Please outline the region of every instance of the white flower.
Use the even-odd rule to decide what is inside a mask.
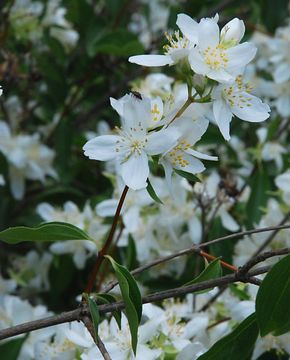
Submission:
[[[145,95],[145,96],[150,97],[155,97],[159,96],[163,98],[166,96],[170,95],[171,91],[171,85],[174,81],[174,79],[173,78],[161,73],[153,73],[148,75],[143,79],[133,84],[133,90]]]
[[[234,19],[223,28],[221,36],[220,35],[219,27],[214,19],[206,18],[207,19],[202,19],[198,26],[198,45],[190,51],[189,60],[192,70],[198,74],[203,75],[220,82],[226,82],[233,81],[237,75],[243,72],[245,67],[254,57],[256,53],[256,47],[251,43],[237,44],[243,34],[243,29],[240,22],[236,26],[236,20]]]
[[[238,44],[240,42],[244,35],[245,31],[245,26],[243,21],[238,19],[239,18],[234,18],[223,27],[221,31],[221,43],[227,46],[234,46]]]
[[[120,167],[120,172],[124,182],[128,187],[134,190],[145,188],[147,185],[146,181],[149,175],[148,156],[163,154],[172,148],[175,144],[179,135],[175,129],[169,129],[151,132],[147,130],[150,125],[152,117],[150,100],[146,99],[141,100],[133,96],[129,96],[121,105],[120,113],[124,115],[121,117],[122,127],[117,129],[118,135],[107,135],[99,136],[87,142],[83,147],[85,155],[91,159],[105,161],[116,159]]]
[[[197,42],[197,31],[198,23],[196,22],[186,14],[178,14],[176,25],[181,29],[182,35],[177,31],[172,35],[166,34],[169,44],[164,46],[165,51],[165,55],[142,55],[132,56],[129,58],[129,62],[134,63],[145,66],[159,66],[172,65],[184,59],[187,59],[191,49],[193,49]]]
[[[287,151],[280,143],[273,141],[267,141],[267,136],[268,132],[266,128],[261,128],[257,130],[257,135],[261,143],[262,147],[262,153],[261,153],[263,161],[273,161],[276,163],[277,169],[281,171],[283,167],[283,154],[287,153]]]
[[[275,182],[276,186],[283,192],[283,200],[284,200],[286,204],[290,204],[290,169],[287,170],[287,171],[280,175],[276,177]]]
[[[248,84],[243,84],[242,77],[238,76],[235,81],[229,84],[221,84],[214,90],[213,111],[214,117],[223,136],[226,140],[230,140],[230,123],[234,115],[243,120],[251,122],[259,122],[263,121],[269,117],[270,108],[258,98],[248,93],[251,89]]]
[[[37,206],[37,213],[46,221],[61,221],[75,224],[78,227],[82,229],[95,239],[95,242],[90,240],[76,240],[57,242],[53,243],[50,247],[51,251],[56,254],[73,254],[73,260],[77,268],[80,269],[84,268],[87,259],[92,255],[97,253],[97,248],[108,229],[106,225],[102,224],[102,219],[95,215],[88,203],[81,212],[75,203],[69,201],[64,204],[63,209],[57,209],[47,203],[42,203]]]
[[[25,178],[32,180],[40,180],[41,182],[45,182],[45,177],[48,175],[55,178],[58,176],[52,167],[52,163],[55,155],[53,150],[40,143],[40,139],[38,134],[28,135],[13,135],[10,130],[9,126],[4,122],[0,121],[0,150],[5,156],[9,164],[9,173],[11,190],[14,197],[17,199],[23,198],[25,189]]]
[[[161,160],[161,164],[164,166],[166,178],[170,187],[171,176],[174,169],[185,171],[194,174],[202,172],[205,168],[201,161],[198,158],[217,161],[217,157],[215,157],[204,154],[192,149],[192,146],[200,139],[207,129],[209,122],[204,117],[194,120],[191,118],[182,116],[176,120],[175,126],[177,126],[182,135],[180,137],[176,146],[166,154]]]

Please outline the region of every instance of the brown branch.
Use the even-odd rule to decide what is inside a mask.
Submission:
[[[112,360],[112,359],[109,354],[104,344],[99,336],[97,336],[96,343],[104,359],[105,360]]]
[[[274,230],[273,232],[255,252],[252,256],[251,258],[253,258],[257,256],[262,251],[270,244],[277,234],[281,229],[285,229],[289,227],[290,227],[290,225],[284,225],[290,218],[290,210],[281,221],[279,224],[280,225],[275,228],[271,229]]]
[[[210,280],[195,284],[172,289],[159,292],[143,297],[142,302],[143,304],[161,301],[166,299],[179,297],[187,294],[204,290],[218,286],[224,286],[236,282],[249,282],[252,277],[267,272],[272,267],[267,266],[252,270],[247,274],[241,274],[238,272],[215,279]],[[82,322],[84,317],[88,316],[89,312],[88,307],[84,305],[74,310],[58,315],[52,316],[42,319],[36,320],[11,327],[6,329],[0,330],[0,340],[8,338],[25,333],[47,327],[77,320]],[[99,306],[99,313],[104,314],[112,312],[116,310],[122,310],[125,306],[124,302],[118,302],[111,304]]]
[[[107,254],[114,237],[115,232],[119,218],[122,207],[128,191],[129,190],[128,186],[125,186],[122,193],[116,210],[110,231],[106,241],[102,249],[99,251],[95,266],[92,272],[87,286],[86,291],[88,293],[92,292],[100,267],[104,259],[104,256]]]
[[[266,232],[276,230],[286,229],[290,229],[290,224],[288,225],[284,225],[272,227],[267,227],[256,229],[249,230],[232,234],[215,239],[205,243],[200,244],[197,246],[195,245],[189,248],[179,251],[175,253],[152,261],[135,269],[130,273],[133,275],[137,275],[150,268],[179,257],[187,255],[193,253],[199,254],[202,248],[209,245],[215,244],[219,242],[255,233]],[[104,294],[108,292],[115,287],[118,283],[118,281],[112,281],[107,284],[103,290]]]
[[[245,274],[249,272],[249,270],[259,263],[260,263],[271,257],[285,255],[290,253],[290,247],[286,247],[286,248],[279,249],[266,252],[256,256],[257,257],[252,258],[245,264],[241,267],[240,266],[239,272],[243,274],[244,273]]]

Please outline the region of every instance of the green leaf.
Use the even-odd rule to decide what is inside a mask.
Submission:
[[[261,336],[264,336],[271,332],[272,332],[277,336],[284,334],[290,330],[290,305],[289,307],[290,299],[290,254],[273,266],[273,267],[266,276],[259,289],[256,299],[256,308],[257,320],[260,330]]]
[[[249,225],[251,226],[255,223],[259,222],[262,215],[262,208],[266,205],[268,197],[267,196],[267,192],[270,188],[269,176],[266,171],[265,167],[260,166],[251,179],[250,178],[251,194],[249,200],[247,204],[246,210],[248,217]]]
[[[23,336],[23,337],[13,340],[5,342],[2,344],[0,344],[0,349],[1,359],[10,360],[17,360],[22,346],[26,338],[26,336]]]
[[[148,178],[147,180],[148,184],[146,190],[147,188],[147,191],[151,198],[155,201],[160,204],[164,204],[163,203],[158,196],[155,191]]]
[[[243,360],[247,359],[251,356],[258,334],[258,329],[255,312],[248,317],[241,323],[228,335],[224,337],[217,342],[205,353],[198,358],[198,360],[223,360],[228,359]]]
[[[264,23],[269,31],[274,32],[276,28],[282,24],[288,15],[288,11],[289,1],[287,0],[260,0],[261,14],[261,18]]]
[[[84,231],[73,225],[68,223],[60,222],[49,222],[33,228],[24,226],[12,227],[4,230],[0,232],[0,240],[10,244],[15,244],[26,241],[47,242],[61,241],[72,240],[92,240]]]
[[[98,53],[115,55],[116,56],[126,56],[134,55],[140,53],[144,53],[144,49],[136,36],[125,29],[122,29],[109,32],[104,32],[101,36],[97,34],[96,38],[92,41],[88,47],[88,52],[90,56],[94,56]]]
[[[98,336],[98,327],[100,320],[100,316],[97,304],[96,303],[93,299],[92,300],[88,294],[84,294],[84,296],[86,299],[88,303],[90,314],[93,322],[95,337],[96,340]]]
[[[105,257],[110,261],[116,273],[123,299],[125,304],[125,308],[126,314],[128,321],[131,335],[131,339],[132,347],[134,353],[136,356],[136,352],[138,337],[138,326],[139,326],[142,314],[142,300],[139,288],[135,280],[127,269],[123,266],[119,264],[110,256],[106,255]]]
[[[196,278],[189,282],[185,284],[185,286],[194,284],[213,279],[219,278],[222,274],[222,270],[220,264],[220,260],[218,259],[216,259],[207,265],[205,268]],[[202,291],[199,293],[203,292],[211,290],[212,289],[208,289],[204,291]]]
[[[134,269],[137,265],[137,255],[135,242],[131,234],[129,234],[128,239],[128,244],[127,248],[126,257],[127,268],[130,270]]]
[[[117,302],[116,298],[113,295],[109,294],[102,294],[96,293],[98,294],[95,294],[97,300],[104,304],[109,304]],[[121,330],[121,312],[117,310],[115,311],[113,311],[112,314],[114,317],[117,323],[120,330]]]
[[[183,177],[189,181],[194,182],[201,182],[201,180],[196,176],[188,172],[181,170],[174,169],[174,170],[179,176]]]

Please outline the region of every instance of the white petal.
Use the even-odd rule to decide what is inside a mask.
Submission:
[[[121,175],[126,185],[133,190],[137,190],[148,187],[146,181],[148,177],[149,173],[148,159],[146,154],[142,151],[140,155],[134,155],[130,156],[128,160],[121,164]]]
[[[173,169],[171,164],[170,161],[167,161],[167,158],[163,158],[162,160],[161,158],[160,164],[163,166],[165,174],[165,180],[169,190],[171,194],[171,195],[175,195],[174,194],[172,183],[172,177]]]
[[[124,102],[123,107],[123,114],[124,118],[122,120],[122,124],[124,129],[130,132],[134,129],[134,137],[143,136],[146,132],[146,130],[150,123],[151,119],[151,101],[147,98],[143,97],[142,99],[137,98],[133,95],[128,98],[128,100]]]
[[[170,56],[166,55],[135,55],[137,56],[132,56],[128,58],[129,62],[144,66],[153,67],[157,66],[157,67],[161,66],[170,65],[174,64]]]
[[[181,13],[182,14],[178,14],[176,23],[177,25],[185,36],[194,44],[196,44],[198,40],[198,35],[197,31],[198,27],[198,23],[189,16],[185,14]]]
[[[221,32],[221,36],[225,42],[230,42],[239,43],[242,38],[243,38],[245,31],[245,26],[243,21],[237,18],[235,18],[230,21],[222,28]]]
[[[273,74],[274,79],[276,83],[282,83],[289,80],[290,78],[290,68],[289,64],[285,63],[281,63],[275,70]]]
[[[126,229],[128,232],[133,233],[138,230],[138,229],[140,226],[140,214],[139,207],[135,206],[132,206],[124,213],[122,218]]]
[[[211,79],[215,80],[222,83],[229,82],[233,82],[231,81],[235,80],[235,76],[232,75],[227,71],[221,68],[221,69],[218,70],[210,69],[206,75],[208,77]]]
[[[147,138],[148,142],[147,142],[145,150],[147,154],[152,155],[163,154],[170,150],[171,149],[176,145],[179,134],[177,130],[176,132],[176,129],[172,127],[165,130],[161,130],[157,132],[153,132],[148,135]]]
[[[189,234],[191,239],[194,244],[198,244],[201,242],[202,234],[202,228],[200,220],[195,216],[193,215],[191,219],[189,220],[188,224],[189,230]]]
[[[37,206],[36,211],[42,218],[43,220],[48,221],[52,221],[54,220],[54,216],[55,210],[50,204],[46,203],[42,203]]]
[[[290,98],[288,95],[284,95],[277,98],[276,103],[277,110],[281,116],[287,117],[290,116]]]
[[[109,199],[101,202],[96,206],[96,211],[97,215],[102,216],[100,217],[114,216],[115,213],[118,205],[118,200],[116,199]]]
[[[251,106],[243,106],[241,109],[241,106],[234,105],[231,107],[232,109],[233,114],[240,118],[240,119],[252,122],[260,122],[265,120],[270,116],[269,114],[270,110],[269,106],[265,103],[264,103],[257,97],[252,95],[242,91],[241,95],[250,100],[249,101]]]
[[[25,179],[23,173],[16,168],[12,166],[9,169],[10,184],[11,190],[11,191],[15,199],[20,200],[23,198],[25,190]]]
[[[223,211],[221,214],[221,221],[223,226],[228,230],[234,232],[238,230],[239,230],[240,227],[239,226],[232,216],[226,211]]]
[[[119,142],[120,138],[121,137],[114,135],[102,135],[88,141],[83,147],[84,153],[87,156],[91,159],[103,161],[112,160],[115,158],[118,153],[116,151],[116,145],[118,140]]]
[[[190,65],[193,71],[201,75],[207,75],[207,74],[210,70],[209,66],[205,63],[204,59],[197,48],[195,48],[191,50],[191,51],[188,58]]]
[[[242,73],[246,65],[255,57],[257,50],[256,46],[252,43],[244,42],[246,43],[243,43],[228,49],[227,52],[229,60],[228,65],[226,69],[228,72],[234,75],[238,75]]]
[[[202,49],[203,50],[207,48],[208,46],[213,47],[217,46],[219,43],[219,39],[220,33],[219,28],[215,20],[214,20],[210,18],[203,18],[198,25],[198,47]]]
[[[183,153],[180,154],[184,160],[188,162],[188,165],[182,166],[181,166],[178,164],[173,166],[177,169],[188,172],[194,174],[200,173],[205,170],[205,168],[202,162],[194,157],[183,152]]]
[[[215,119],[220,130],[223,136],[226,140],[230,140],[230,123],[232,118],[232,114],[227,104],[223,99],[214,101],[213,106],[213,111]]]
[[[218,157],[216,156],[211,156],[197,151],[192,149],[188,149],[186,152],[200,159],[208,160],[213,161],[218,161]]]

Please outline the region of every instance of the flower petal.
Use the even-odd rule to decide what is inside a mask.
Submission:
[[[204,59],[197,48],[195,48],[191,50],[191,51],[188,58],[190,65],[193,71],[201,75],[207,75],[207,74],[210,70],[209,66],[205,63]]]
[[[229,60],[227,68],[226,68],[229,73],[237,76],[238,75],[242,73],[246,65],[255,57],[257,50],[256,46],[252,43],[245,42],[243,43],[228,49],[227,53]]]
[[[219,43],[220,32],[219,31],[219,27],[215,20],[211,18],[203,18],[198,25],[198,47],[203,50],[207,48],[208,46],[213,47],[217,46]]]
[[[241,95],[247,99],[249,100],[248,107],[247,105],[243,106],[239,106],[234,104],[231,108],[234,115],[238,117],[242,120],[244,120],[252,122],[260,122],[265,120],[269,117],[270,107],[265,103],[264,103],[257,97],[245,92],[242,92]]]
[[[277,98],[276,103],[277,110],[282,116],[286,117],[290,116],[290,97],[286,94]]]
[[[128,99],[128,100],[124,102],[123,107],[123,114],[122,125],[125,130],[130,132],[134,131],[134,137],[144,136],[147,128],[150,124],[151,120],[151,103],[149,99],[144,97],[141,100],[132,95]]]
[[[214,161],[218,161],[218,157],[216,156],[211,156],[200,152],[192,149],[189,149],[185,151],[187,152],[187,153],[200,159]]]
[[[150,155],[154,155],[163,154],[170,150],[176,145],[178,138],[180,134],[176,129],[172,127],[165,130],[161,130],[157,132],[150,133],[147,137],[147,143],[145,149],[146,153]]]
[[[198,40],[198,23],[189,16],[185,14],[181,13],[182,14],[178,14],[176,23],[178,27],[179,27],[181,31],[192,43],[196,44]]]
[[[289,80],[290,78],[290,67],[288,63],[281,63],[275,70],[273,74],[274,80],[276,83],[280,83],[279,84]]]
[[[146,154],[142,151],[140,155],[133,155],[129,157],[126,161],[121,164],[121,175],[126,185],[130,188],[134,190],[138,190],[147,187],[147,183],[146,181],[148,177],[149,173],[148,159]]]
[[[229,107],[225,101],[221,99],[219,100],[214,101],[213,106],[213,111],[215,119],[220,130],[223,136],[226,140],[230,140],[230,123],[232,118],[232,114]]]
[[[181,156],[183,160],[184,160],[189,164],[182,166],[177,163],[176,165],[173,166],[173,167],[180,170],[185,171],[190,173],[195,174],[199,173],[205,170],[205,168],[202,162],[194,157],[184,152],[181,152],[177,155]]]
[[[104,161],[111,160],[115,159],[117,154],[116,149],[116,144],[120,139],[120,137],[116,135],[103,135],[94,138],[90,140],[83,146],[84,154],[90,158],[90,159]]]
[[[164,55],[137,55],[135,56],[130,56],[128,60],[129,62],[144,66],[151,67],[159,66],[172,65],[173,61],[170,56]]]
[[[114,216],[115,213],[118,205],[118,200],[116,199],[109,199],[103,201],[98,204],[97,205],[95,210],[96,210],[97,215],[101,216],[102,217]]]

